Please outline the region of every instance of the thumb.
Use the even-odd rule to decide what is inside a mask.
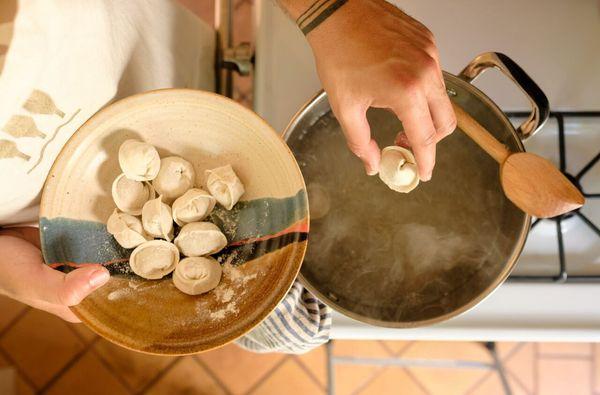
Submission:
[[[42,275],[45,279],[46,286],[42,288],[43,294],[39,298],[50,303],[65,306],[73,306],[78,304],[93,291],[99,288],[109,280],[110,276],[109,271],[100,265],[91,265],[77,269],[65,274],[44,265],[42,268]]]
[[[371,130],[366,115],[366,109],[360,108],[342,108],[338,117],[346,138],[349,149],[363,162],[366,171],[368,175],[373,175],[377,174],[379,170],[380,155],[380,150],[375,140],[371,138]]]

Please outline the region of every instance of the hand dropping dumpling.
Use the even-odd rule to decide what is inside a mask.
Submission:
[[[120,213],[115,209],[107,221],[107,231],[114,236],[115,240],[124,248],[133,248],[151,239],[144,231],[140,220],[134,216],[124,213]]]
[[[152,240],[144,243],[135,248],[129,259],[129,263],[132,270],[135,274],[147,279],[159,279],[172,272],[175,268],[179,261],[179,251],[172,243],[162,240]]]
[[[229,210],[237,203],[240,197],[244,194],[245,190],[243,185],[231,166],[230,164],[210,170],[206,170],[207,183],[207,187],[209,191],[222,206]]]
[[[176,199],[172,206],[172,213],[174,221],[181,226],[187,223],[200,221],[206,217],[213,209],[216,203],[216,199],[207,192],[201,189],[194,188],[189,190],[181,196]]]
[[[143,206],[142,213],[142,223],[145,231],[153,237],[163,238],[169,241],[173,238],[173,224],[171,212],[171,208],[166,204],[162,202],[161,195],[158,198],[150,200]]]
[[[162,159],[160,169],[157,176],[153,181],[153,186],[158,194],[163,196],[163,199],[167,202],[171,202],[194,186],[195,176],[195,172],[193,167],[189,162],[182,158],[173,156]]]
[[[402,147],[396,146],[390,146],[383,149],[381,158],[379,174],[380,179],[391,189],[400,192],[407,193],[413,190],[419,183],[418,171],[415,159],[411,151]]]
[[[149,200],[155,198],[155,192],[152,186],[146,182],[136,181],[128,179],[124,173],[115,179],[112,185],[112,197],[117,207],[122,211],[128,214],[135,215],[140,215],[144,204]]]
[[[132,180],[139,181],[149,181],[154,179],[157,175],[161,166],[161,161],[157,150],[150,144],[130,139],[125,141],[119,148],[118,157],[119,163],[122,170],[126,177]]]
[[[222,273],[222,269],[218,262],[213,258],[209,257],[191,257],[181,260],[176,266],[173,275],[173,281],[175,286],[181,291],[190,295],[197,295],[208,292],[216,287],[220,281]]]
[[[195,222],[184,225],[180,231],[174,242],[183,255],[193,257],[213,254],[223,249],[227,244],[227,240],[225,236],[217,226],[209,222]]]

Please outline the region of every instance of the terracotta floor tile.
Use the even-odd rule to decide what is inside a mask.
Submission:
[[[428,368],[420,367],[414,368],[407,368],[412,374],[431,395],[446,395],[463,394],[477,383],[488,371],[481,369],[436,368]]]
[[[522,383],[516,381],[515,377],[510,374],[507,375],[507,380],[512,392],[512,395],[531,395],[535,392],[531,392],[525,389]]]
[[[533,393],[535,388],[535,365],[537,362],[533,343],[526,343],[521,346],[503,362],[507,375],[515,379],[515,381],[521,384],[520,386],[529,392]]]
[[[162,377],[152,386],[146,394],[151,395],[189,395],[193,394],[204,395],[225,395],[226,393],[222,387],[211,377],[203,367],[190,356],[182,358]]]
[[[83,356],[52,385],[46,393],[48,395],[82,394],[91,395],[103,395],[107,394],[114,395],[127,395],[128,391],[106,368],[91,351],[87,351]]]
[[[281,394],[292,395],[296,394],[301,395],[312,395],[325,394],[325,390],[316,384],[312,378],[308,376],[304,370],[298,364],[298,362],[292,359],[288,359],[275,371],[259,385],[256,389],[251,392],[252,395],[277,395]]]
[[[335,340],[333,343],[333,354],[336,356],[349,356],[369,358],[385,358],[390,356],[390,354],[382,345],[379,341],[363,340]]]
[[[83,350],[83,345],[74,333],[69,329],[64,321],[54,316],[39,310],[31,309],[25,314],[21,320],[6,333],[0,340],[0,345],[10,356],[20,368],[33,382],[36,386],[40,387],[44,385],[78,353]]]
[[[387,367],[378,375],[361,391],[357,394],[364,395],[394,395],[398,394],[407,395],[428,395],[425,391],[409,376],[404,368],[396,367]]]
[[[369,382],[376,375],[384,370],[384,368],[380,366],[337,364],[334,369],[335,395],[347,395],[355,393],[356,389],[361,388]]]
[[[593,347],[593,370],[594,368],[593,377],[593,382],[594,386],[593,390],[598,393],[600,393],[600,344],[594,344]]]
[[[23,379],[12,365],[0,354],[0,368],[11,368],[15,369],[15,374],[17,375],[16,382],[16,395],[31,395],[35,392],[33,388]]]
[[[305,354],[298,355],[294,357],[298,360],[309,370],[310,370],[319,382],[319,383],[325,387],[327,384],[327,364],[326,345],[322,345]]]
[[[418,341],[409,346],[407,350],[402,353],[402,358],[429,359],[440,359],[491,362],[492,358],[483,344],[475,342],[431,341]]]
[[[70,324],[71,328],[82,338],[85,344],[87,344],[99,336],[95,333],[84,324],[82,323],[73,323],[75,324]]]
[[[538,343],[538,351],[541,357],[548,356],[591,356],[592,352],[592,345],[588,343],[576,343],[572,342],[568,343],[561,343],[549,342],[547,343]]]
[[[496,350],[501,360],[504,360],[515,348],[521,344],[522,343],[514,342],[496,342]]]
[[[467,393],[467,395],[505,395],[504,390],[500,378],[498,374],[494,372],[490,374],[480,383],[474,388],[471,388]]]
[[[393,355],[399,355],[401,352],[406,350],[410,344],[414,343],[413,342],[407,341],[382,341],[381,343],[391,351]]]
[[[121,377],[126,382],[131,390],[138,391],[147,385],[156,375],[167,367],[176,357],[159,356],[144,354],[128,350],[112,343],[104,339],[100,339],[94,346],[95,351],[111,366],[113,372]]]
[[[591,392],[591,362],[584,360],[549,358],[539,358],[538,363],[539,378],[538,387],[538,392],[543,395],[588,394]]]
[[[0,294],[0,312],[2,312],[0,315],[0,331],[4,330],[7,325],[20,313],[27,308],[27,306],[8,297]]]
[[[275,353],[269,354],[259,354],[246,351],[233,344],[231,344],[218,349],[198,355],[198,358],[205,363],[208,368],[225,384],[230,392],[234,394],[243,394],[251,388],[284,357],[284,355]],[[240,379],[240,372],[244,372],[244,380]]]

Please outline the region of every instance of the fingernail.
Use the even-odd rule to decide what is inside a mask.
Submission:
[[[373,176],[377,174],[378,172],[375,170],[370,169],[366,169],[366,172],[368,176]]]
[[[424,176],[421,180],[424,182],[425,182],[429,181],[432,177],[432,173],[428,173],[428,174]]]
[[[105,269],[98,269],[91,274],[89,281],[90,286],[95,289],[103,285],[109,280],[110,276],[109,272]]]

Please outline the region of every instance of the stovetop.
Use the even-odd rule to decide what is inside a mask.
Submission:
[[[546,157],[559,167],[583,193],[586,199],[585,205],[580,209],[553,219],[534,219],[524,250],[509,281],[546,282],[600,282],[600,116],[600,112],[553,112],[545,127],[525,142],[527,151]],[[523,114],[511,113],[511,119],[518,122]]]

